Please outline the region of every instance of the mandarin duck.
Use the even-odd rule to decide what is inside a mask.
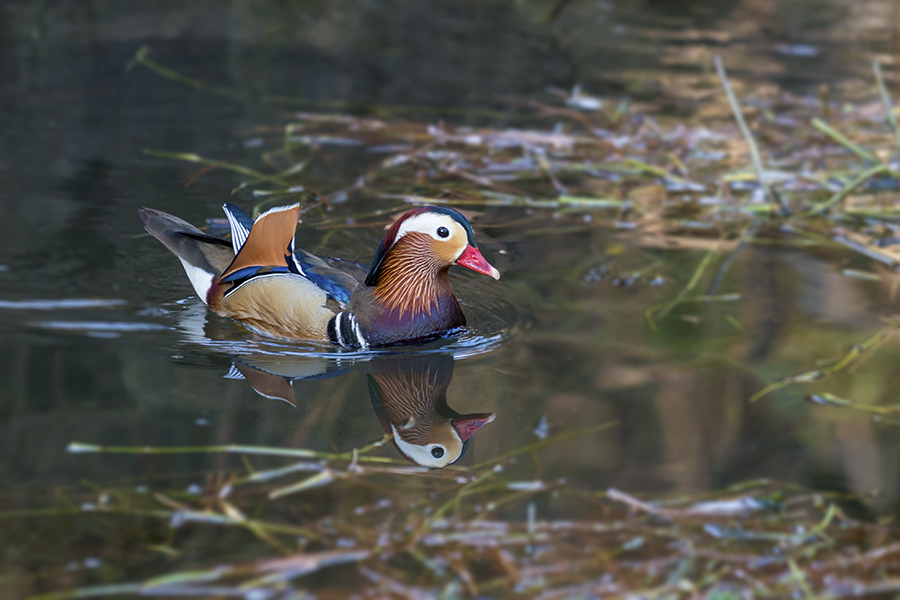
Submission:
[[[472,436],[482,427],[496,419],[493,413],[460,414],[448,406],[446,396],[454,368],[453,358],[446,355],[420,355],[413,357],[404,357],[372,365],[372,372],[367,374],[371,401],[385,432],[390,435],[398,451],[407,459],[419,465],[432,468],[441,468],[456,462],[465,454]]]
[[[344,347],[362,349],[423,339],[467,324],[450,282],[448,268],[456,264],[499,280],[499,272],[486,261],[478,249],[470,223],[460,212],[445,206],[424,206],[406,212],[388,229],[376,251],[370,268],[342,259],[320,257],[294,247],[294,235],[300,212],[300,204],[272,208],[253,221],[236,205],[226,204],[224,208],[231,230],[231,242],[216,238],[172,215],[146,208],[139,210],[145,229],[179,258],[198,296],[217,314],[237,320],[253,332],[282,339],[330,341]]]

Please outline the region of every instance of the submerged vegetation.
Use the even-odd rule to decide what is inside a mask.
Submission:
[[[96,569],[85,559],[68,563],[69,589],[33,596],[44,600],[108,596],[288,598],[306,597],[417,598],[524,596],[550,599],[605,597],[838,597],[900,593],[900,529],[893,519],[874,521],[861,509],[858,497],[757,480],[704,496],[648,498],[613,489],[589,490],[542,472],[541,449],[611,432],[615,421],[551,436],[479,465],[430,470],[371,453],[390,438],[344,453],[258,446],[162,447],[106,447],[74,442],[68,448],[74,459],[136,460],[194,453],[211,459],[200,473],[165,472],[157,478],[88,483],[88,491],[63,490],[32,509],[0,512],[0,535],[21,538],[53,521],[64,522],[107,569]],[[287,125],[242,132],[246,149],[259,148],[264,166],[247,166],[209,157],[153,150],[150,154],[204,165],[187,184],[217,168],[231,170],[243,179],[238,189],[253,196],[257,213],[272,205],[304,200],[304,222],[322,230],[385,223],[414,203],[446,204],[491,216],[476,225],[485,231],[515,228],[531,236],[558,236],[600,228],[620,233],[642,248],[698,251],[693,272],[682,281],[670,281],[670,299],[645,310],[647,328],[663,337],[683,305],[706,307],[740,300],[740,294],[719,289],[735,258],[750,245],[799,246],[865,257],[873,270],[845,269],[846,276],[886,283],[895,297],[900,263],[900,209],[894,199],[900,186],[900,129],[879,66],[875,65],[873,99],[845,104],[827,97],[799,99],[780,92],[735,96],[723,68],[709,75],[709,94],[688,100],[691,116],[654,116],[644,107],[592,97],[576,89],[553,102],[528,102],[516,107],[516,127],[479,127],[350,114],[297,113]],[[898,318],[885,314],[883,327],[813,370],[782,373],[746,400],[764,402],[778,389],[818,382],[853,368],[897,338]],[[816,404],[871,415],[892,426],[900,405],[870,405],[819,387],[808,396]],[[316,180],[336,180],[334,156],[349,152],[368,165],[337,189],[321,189]],[[656,273],[651,269],[618,274],[620,285],[658,285]],[[206,86],[153,63],[143,51],[136,60],[198,90]],[[515,462],[533,462],[533,479],[509,475]],[[350,200],[368,209],[350,215],[338,206]],[[606,272],[588,271],[583,277],[607,278]]]

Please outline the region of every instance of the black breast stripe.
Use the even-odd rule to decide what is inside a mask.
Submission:
[[[369,342],[363,329],[353,314],[348,312],[339,312],[328,322],[327,331],[328,337],[330,341],[344,347],[359,348],[367,350],[369,346]]]

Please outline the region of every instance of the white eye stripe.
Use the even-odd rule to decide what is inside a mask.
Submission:
[[[394,241],[395,243],[405,235],[411,232],[415,232],[424,233],[432,236],[435,240],[444,241],[450,239],[450,236],[443,238],[439,236],[437,232],[440,227],[445,227],[452,233],[456,230],[465,237],[466,233],[463,227],[452,218],[446,215],[433,213],[425,213],[409,218],[401,224]]]
[[[459,458],[459,454],[454,455],[449,449],[439,444],[428,444],[423,446],[410,443],[403,440],[395,426],[391,423],[391,427],[395,442],[399,450],[406,456],[412,460],[417,464],[431,468],[441,468],[453,462]],[[439,446],[445,450],[443,454],[440,458],[435,458],[431,453],[431,449]]]

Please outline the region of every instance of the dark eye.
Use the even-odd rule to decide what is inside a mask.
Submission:
[[[439,459],[443,457],[444,453],[444,449],[440,447],[436,447],[431,450],[432,455],[435,459]],[[442,229],[447,230],[444,228],[440,228]]]
[[[437,229],[437,235],[442,238],[446,238],[450,235],[449,230],[445,227],[442,226]]]

